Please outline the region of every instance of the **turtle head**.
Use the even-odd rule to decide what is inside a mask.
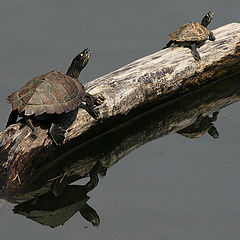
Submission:
[[[214,16],[214,13],[211,11],[206,14],[206,15],[202,20],[201,26],[202,25],[205,27],[207,27],[210,23]]]
[[[75,57],[76,61],[75,59],[76,63],[81,70],[86,66],[90,58],[91,54],[91,53],[90,49],[87,48],[83,50],[80,54]]]
[[[208,134],[214,138],[218,138],[219,136],[219,134],[217,130],[213,125],[208,131]]]
[[[91,53],[90,49],[86,48],[73,59],[71,64],[66,74],[72,77],[77,78],[82,70],[87,64],[90,58],[91,54]]]

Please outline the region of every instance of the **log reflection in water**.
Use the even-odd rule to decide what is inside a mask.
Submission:
[[[89,172],[90,178],[89,182],[83,186],[79,185],[61,185],[60,181],[55,181],[55,186],[58,185],[58,190],[61,189],[61,191],[56,194],[54,190],[35,198],[24,202],[17,205],[13,208],[13,212],[27,217],[28,218],[43,225],[49,226],[53,228],[62,225],[74,215],[79,212],[83,218],[92,223],[93,226],[98,226],[100,223],[100,219],[96,211],[86,203],[91,198],[87,194],[97,186],[98,182],[98,175],[99,161],[95,167]]]

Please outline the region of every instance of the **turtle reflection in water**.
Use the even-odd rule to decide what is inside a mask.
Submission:
[[[165,48],[167,48],[174,44],[177,46],[183,46],[191,48],[191,49],[194,59],[199,60],[201,59],[199,54],[197,50],[197,47],[199,47],[208,39],[212,41],[216,40],[213,34],[207,27],[210,23],[214,15],[214,13],[210,11],[202,20],[201,24],[197,22],[192,22],[185,24],[179,28],[174,32],[168,35],[170,39]]]
[[[184,136],[188,138],[198,138],[208,132],[208,134],[214,138],[218,138],[219,136],[219,134],[217,130],[213,124],[217,119],[219,112],[214,112],[212,115],[212,117],[207,116],[205,117],[202,116],[198,117],[196,121],[191,125],[177,132],[179,134]]]
[[[49,134],[55,143],[57,145],[61,145],[64,139],[64,130],[60,127],[60,123],[62,122],[64,114],[71,112],[79,107],[86,109],[91,116],[96,119],[98,115],[93,105],[98,103],[98,99],[94,99],[92,95],[86,93],[84,87],[77,79],[80,73],[87,64],[91,54],[90,49],[84,49],[81,53],[74,58],[66,74],[61,72],[53,71],[36,77],[31,80],[20,89],[9,96],[8,100],[12,105],[13,110],[10,115],[7,123],[7,127],[12,124],[16,123],[18,116],[22,117],[24,123],[30,127],[34,135],[38,136],[35,128],[33,122],[51,122],[49,129]]]
[[[86,203],[91,198],[87,194],[97,186],[99,180],[98,176],[100,164],[99,161],[89,173],[90,178],[89,182],[85,186],[77,185],[68,185],[63,188],[60,195],[58,196],[51,191],[43,195],[29,201],[24,202],[19,204],[14,207],[13,212],[27,217],[28,218],[43,225],[49,226],[53,228],[57,227],[64,224],[67,221],[76,213],[79,212],[83,218],[92,223],[93,226],[99,226],[100,222],[100,218],[95,210]]]

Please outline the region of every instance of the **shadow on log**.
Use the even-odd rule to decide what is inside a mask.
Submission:
[[[38,162],[29,162],[25,165],[24,161],[17,165],[13,162],[7,170],[2,171],[1,176],[6,176],[1,178],[1,198],[2,198],[14,203],[23,203],[27,201],[33,202],[41,197],[51,196],[50,199],[54,198],[59,199],[68,192],[69,199],[73,199],[68,185],[79,179],[89,176],[89,172],[96,168],[96,164],[101,163],[96,170],[97,174],[105,175],[107,169],[115,164],[128,153],[148,142],[171,133],[189,131],[189,127],[199,121],[199,115],[204,119],[212,113],[218,112],[223,108],[240,100],[240,74],[213,83],[192,93],[162,105],[156,108],[144,113],[128,122],[117,127],[100,136],[82,144],[77,145],[73,148],[66,149],[66,152],[57,158],[49,159],[48,164],[41,164],[41,157],[35,160]],[[95,187],[96,184],[90,188],[85,189],[79,200],[79,206],[86,203],[87,199],[86,194]],[[24,207],[20,204],[21,208],[16,207],[15,212],[23,214]],[[69,218],[68,216],[62,223],[52,223],[52,227],[62,224]],[[43,224],[48,225],[45,220],[38,220]],[[55,189],[61,189],[60,194],[56,193]],[[9,171],[13,171],[17,174],[13,176]],[[79,211],[79,208],[73,208],[74,212]],[[34,204],[31,204],[31,209],[34,209]],[[67,209],[63,206],[63,212]],[[219,131],[221,137],[221,128]],[[73,212],[70,213],[71,217]],[[84,189],[84,187],[79,188]]]

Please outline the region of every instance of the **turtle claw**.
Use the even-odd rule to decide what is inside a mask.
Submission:
[[[85,96],[85,103],[87,104],[81,104],[80,107],[84,108],[95,120],[98,119],[99,115],[99,110],[94,108],[96,107],[95,106],[101,105],[105,99],[102,95],[98,94],[94,96],[88,93],[86,93]]]
[[[98,94],[93,95],[94,101],[94,105],[98,106],[103,104],[105,100],[105,98],[102,94],[98,93]]]

